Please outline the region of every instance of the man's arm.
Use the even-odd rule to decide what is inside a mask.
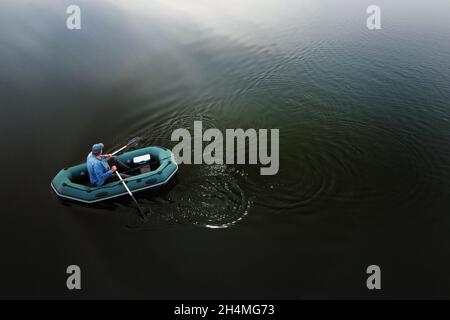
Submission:
[[[94,172],[97,178],[97,179],[102,181],[102,183],[108,178],[111,176],[112,176],[112,170],[106,171],[108,172],[103,172],[103,166],[99,163],[98,163],[94,165]]]
[[[102,158],[105,159],[113,157],[112,154],[102,154]]]

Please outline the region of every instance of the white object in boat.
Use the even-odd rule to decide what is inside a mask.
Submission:
[[[139,156],[133,158],[133,162],[137,164],[140,163],[142,163],[150,160],[151,158],[150,154],[147,154]]]

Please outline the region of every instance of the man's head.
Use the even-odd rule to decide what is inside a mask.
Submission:
[[[97,143],[92,146],[92,154],[96,156],[101,155],[102,153],[103,147],[104,147],[103,143]]]

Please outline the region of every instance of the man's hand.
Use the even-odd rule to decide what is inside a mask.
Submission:
[[[117,169],[117,168],[114,164],[111,168],[112,173],[113,173],[118,170]]]
[[[113,156],[111,153],[106,155],[109,157],[107,158],[112,158]]]

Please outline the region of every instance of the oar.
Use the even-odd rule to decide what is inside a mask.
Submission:
[[[132,139],[126,144],[126,145],[117,150],[110,154],[113,155],[114,155],[118,153],[126,148],[131,147],[138,145],[141,139],[140,137],[136,137]]]
[[[115,171],[116,174],[135,203],[140,214],[143,220],[145,221],[147,217],[147,213],[151,211],[147,208],[142,208],[128,187],[118,171]],[[126,148],[136,146],[138,145],[141,139],[140,137],[135,137],[129,141],[126,145],[117,150],[110,154],[114,155],[120,152]]]
[[[142,219],[143,217],[144,221],[147,216],[147,212],[148,214],[150,210],[147,208],[145,208],[145,209],[141,207],[128,187],[125,182],[122,178],[118,171],[115,171],[116,174],[131,197],[134,201],[136,205],[139,212],[140,212]]]

